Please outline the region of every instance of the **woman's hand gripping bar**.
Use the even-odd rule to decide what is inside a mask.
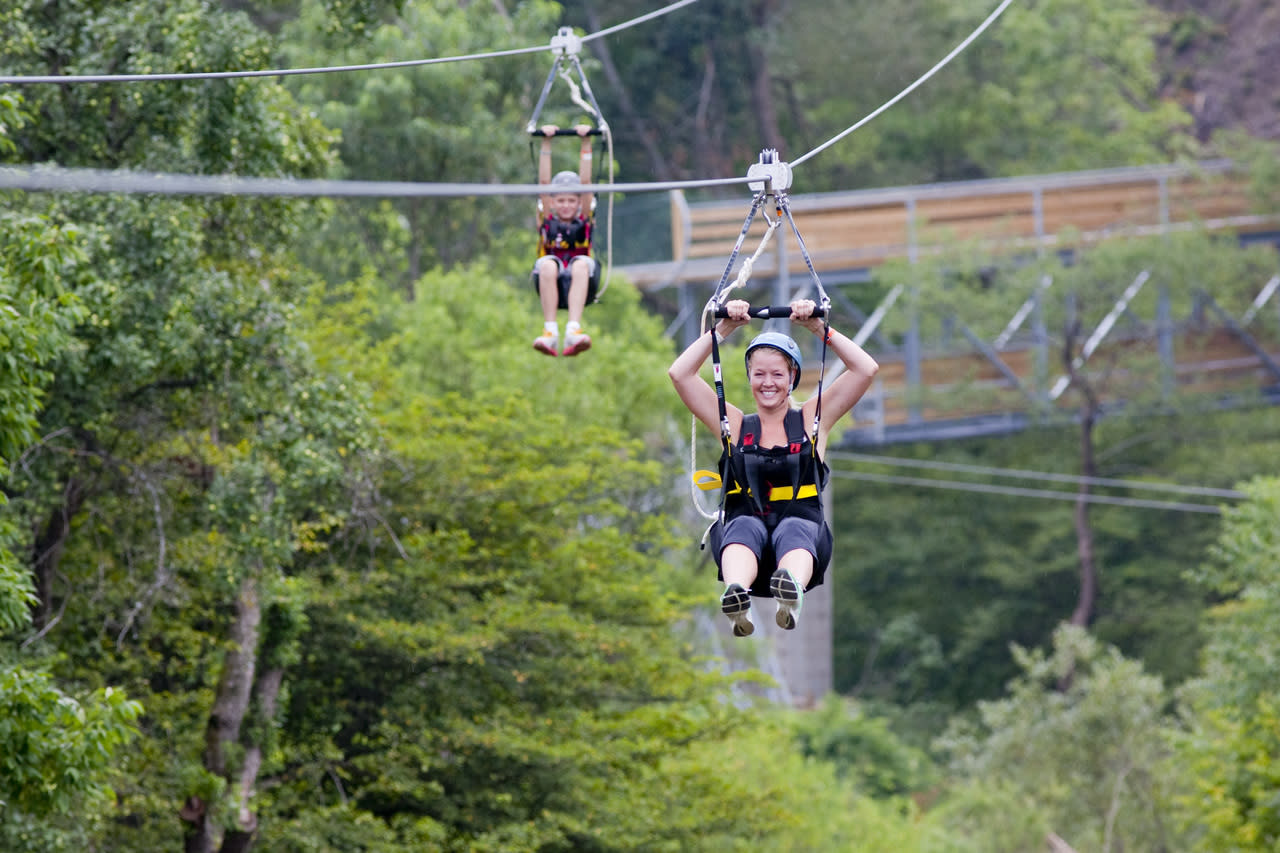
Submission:
[[[748,309],[748,313],[750,317],[758,319],[783,319],[790,318],[792,314],[792,308],[788,304],[778,306],[765,306]],[[729,317],[726,306],[718,306],[714,312],[714,318],[725,318]],[[819,305],[814,307],[811,317],[825,317],[825,309]]]

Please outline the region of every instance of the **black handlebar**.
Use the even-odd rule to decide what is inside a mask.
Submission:
[[[788,305],[749,308],[748,315],[753,318],[762,319],[790,318],[793,309]],[[715,309],[714,316],[719,319],[728,317],[727,308],[722,306]],[[825,316],[825,310],[820,306],[815,306],[811,317],[821,317]]]
[[[564,136],[579,136],[578,132],[571,128],[558,128],[551,136],[559,137]],[[598,128],[593,128],[587,132],[586,136],[602,136],[602,130]],[[530,137],[548,137],[540,130],[530,131]]]

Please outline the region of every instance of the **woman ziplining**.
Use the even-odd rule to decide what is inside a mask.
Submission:
[[[694,472],[695,482],[703,489],[720,487],[721,503],[708,534],[719,577],[726,585],[719,602],[737,637],[749,636],[755,630],[749,614],[751,596],[777,599],[776,624],[787,630],[796,628],[804,592],[822,583],[831,558],[833,537],[823,511],[822,494],[829,472],[823,457],[831,427],[863,398],[880,366],[857,342],[830,328],[829,301],[791,213],[787,197],[792,170],[767,148],[748,172],[755,195],[724,272],[704,313],[720,319],[677,356],[668,373],[681,399],[695,417],[720,437],[722,449],[718,473]],[[747,347],[745,361],[755,412],[748,414],[725,400],[719,343],[752,318],[785,318],[812,331],[822,342],[816,394],[800,406],[791,397],[800,380],[803,360],[799,345],[787,334],[769,331],[756,336]],[[726,300],[731,291],[745,284],[757,259],[784,218],[790,224],[821,304],[798,298],[785,307],[752,308],[746,300]],[[755,216],[770,197],[775,202],[775,217],[764,214],[769,226],[753,256],[745,259],[734,283],[727,282]],[[825,363],[828,347],[843,361],[845,371],[824,390]],[[709,356],[713,359],[714,389],[698,374]]]
[[[790,304],[790,320],[816,334],[841,360],[847,370],[802,405],[797,405],[790,394],[799,384],[802,366],[801,350],[790,336],[777,332],[763,332],[748,344],[745,360],[755,412],[750,414],[727,402],[698,373],[719,342],[750,321],[750,304],[740,299],[726,303],[722,320],[692,343],[672,364],[668,373],[680,397],[692,414],[725,442],[720,464],[722,499],[720,518],[711,528],[711,550],[725,586],[720,604],[737,637],[751,635],[750,596],[772,597],[778,601],[776,623],[785,630],[796,627],[804,592],[822,583],[831,557],[833,537],[822,511],[821,494],[829,472],[823,457],[832,425],[851,410],[868,389],[879,368],[877,362],[854,341],[829,327],[812,300],[797,300]],[[812,436],[803,427],[810,421],[816,425]]]

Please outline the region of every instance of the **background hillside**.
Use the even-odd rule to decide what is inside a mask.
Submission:
[[[1267,0],[1155,0],[1155,5],[1170,16],[1169,34],[1161,40],[1160,60],[1165,90],[1185,107],[1194,119],[1197,136],[1204,141],[1218,130],[1238,128],[1258,138],[1280,140],[1280,20],[1280,6]]]

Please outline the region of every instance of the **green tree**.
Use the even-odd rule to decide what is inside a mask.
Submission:
[[[1276,614],[1280,593],[1275,574],[1280,547],[1276,521],[1280,513],[1280,481],[1267,474],[1244,484],[1250,499],[1227,512],[1221,535],[1210,560],[1196,573],[1197,579],[1224,600],[1209,613],[1203,675],[1186,686],[1185,697],[1191,707],[1186,734],[1178,740],[1179,752],[1197,783],[1184,799],[1179,816],[1196,839],[1196,849],[1208,851],[1258,851],[1274,849],[1280,838],[1280,810],[1276,806],[1280,770],[1276,762],[1280,721],[1280,698],[1277,694],[1275,664],[1268,650],[1276,648]]]
[[[1198,641],[1197,615],[1206,598],[1184,578],[1214,534],[1210,516],[1088,504],[1096,486],[1081,485],[1076,505],[988,496],[977,502],[969,492],[909,487],[883,487],[837,479],[833,512],[849,530],[876,531],[835,558],[848,586],[836,606],[849,609],[836,623],[840,686],[866,698],[894,695],[899,703],[918,701],[923,689],[952,708],[992,694],[1008,673],[1007,642],[1042,647],[1057,622],[1071,615],[1175,683],[1192,674]],[[935,265],[882,272],[887,280],[920,281],[917,307],[889,317],[888,333],[903,338],[917,315],[924,347],[949,347],[961,325],[979,339],[994,340],[1017,305],[1036,294],[1045,274],[1053,285],[1039,294],[1045,342],[1041,366],[1026,390],[994,399],[982,389],[961,381],[949,397],[928,397],[917,402],[1022,407],[1038,425],[1016,436],[892,450],[911,462],[1038,470],[1069,475],[1160,479],[1227,488],[1258,466],[1268,446],[1264,414],[1248,412],[1248,389],[1241,390],[1244,410],[1234,415],[1203,412],[1204,397],[1185,393],[1157,356],[1162,328],[1182,357],[1207,344],[1220,320],[1209,299],[1224,313],[1239,318],[1275,266],[1270,251],[1244,250],[1200,233],[1157,240],[1116,241],[1079,253],[1074,263],[997,269],[980,276],[959,253]],[[1122,300],[1127,309],[1101,345],[1085,357],[1084,343]],[[1056,403],[1037,406],[1064,376]],[[1146,283],[1123,301],[1124,292],[1146,275]]]
[[[338,378],[318,375],[291,327],[289,297],[300,292],[288,248],[306,221],[306,206],[293,200],[183,199],[93,196],[29,196],[21,209],[84,232],[84,278],[58,280],[83,307],[72,336],[45,368],[55,377],[40,414],[41,441],[3,483],[22,529],[32,532],[19,550],[34,581],[36,634],[27,641],[31,654],[58,653],[55,678],[84,691],[120,684],[148,707],[140,748],[124,756],[116,782],[122,823],[103,827],[108,842],[167,848],[185,834],[187,850],[247,849],[256,828],[251,794],[275,725],[283,673],[298,640],[297,571],[360,511],[360,474],[371,438],[359,395]],[[214,173],[315,176],[327,169],[329,135],[274,82],[240,80],[31,89],[31,122],[14,131],[11,161]],[[2,44],[5,68],[28,72],[199,71],[266,66],[270,44],[243,16],[196,4],[95,3],[60,16],[28,3]]]
[[[40,661],[22,655],[14,640],[31,626],[31,607],[37,602],[30,574],[12,550],[20,541],[19,528],[5,491],[0,491],[0,692],[0,841],[7,850],[56,850],[81,848],[85,837],[67,826],[93,826],[110,810],[109,780],[113,764],[136,732],[135,721],[142,708],[109,686],[78,699],[59,688]],[[0,401],[0,487],[6,483],[11,466],[39,436],[38,416],[54,374],[49,368],[72,343],[72,330],[84,312],[70,284],[83,277],[83,251],[76,228],[55,225],[42,218],[7,209],[0,211]],[[0,96],[0,149],[13,150],[7,131],[24,123],[18,97],[8,94]]]
[[[448,63],[350,74],[327,74],[293,78],[291,85],[301,102],[312,106],[327,125],[340,131],[338,177],[368,181],[536,183],[524,128],[550,53],[546,56]],[[373,265],[385,279],[400,282],[411,299],[417,278],[436,266],[451,267],[469,259],[510,252],[517,232],[531,253],[534,199],[424,197],[390,200],[349,201],[335,204],[335,217],[316,236],[309,256],[336,283],[359,275],[364,265]],[[297,66],[407,61],[492,51],[496,45],[528,46],[553,34],[553,7],[543,2],[519,4],[509,16],[494,15],[489,5],[443,2],[407,3],[401,13],[371,31],[368,38],[336,48],[327,30],[329,12],[320,1],[302,5],[300,17],[286,28],[282,47],[287,62]]]
[[[1075,848],[1101,851],[1174,849],[1180,842],[1170,822],[1171,798],[1182,780],[1170,758],[1167,736],[1174,723],[1167,711],[1169,698],[1161,680],[1145,673],[1141,665],[1100,644],[1081,629],[1065,625],[1056,632],[1053,654],[1014,648],[1022,674],[1009,685],[1007,699],[979,702],[974,723],[958,720],[936,744],[950,762],[957,806],[939,808],[936,818],[945,829],[952,820],[977,832],[984,850],[1037,849],[1045,843],[1044,831],[1056,832]],[[969,820],[974,805],[994,797],[1008,816],[1020,815],[977,828]],[[1063,691],[1057,686],[1070,675],[1070,685]]]
[[[873,805],[849,787],[824,784],[832,770],[774,754],[765,744],[790,736],[723,702],[731,683],[709,672],[684,623],[696,582],[666,557],[675,546],[668,471],[648,456],[675,406],[662,368],[670,355],[654,319],[640,314],[627,288],[594,311],[601,338],[588,357],[566,362],[532,358],[520,333],[531,294],[481,266],[424,276],[411,306],[369,281],[331,292],[308,322],[329,368],[369,380],[391,452],[379,494],[389,501],[376,542],[328,565],[307,614],[308,634],[292,680],[278,786],[265,793],[273,818],[263,824],[263,843],[280,851],[337,845],[371,850],[423,846],[446,850],[735,849],[783,838],[802,848],[889,849],[910,833],[902,804]],[[511,393],[516,382],[539,389],[533,396]],[[839,819],[811,821],[817,807]],[[779,780],[761,789],[756,778]]]

